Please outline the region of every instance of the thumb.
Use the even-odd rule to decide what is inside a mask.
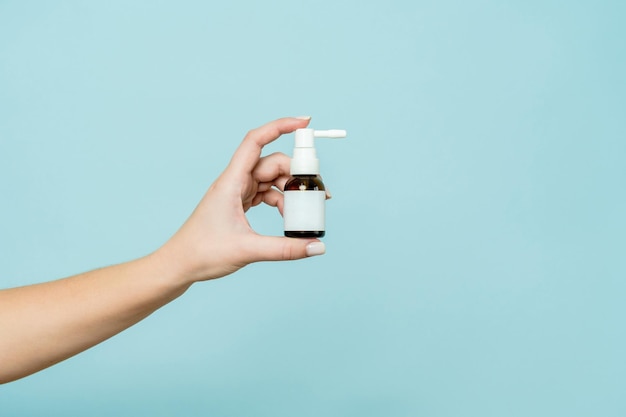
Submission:
[[[261,261],[272,261],[293,260],[325,254],[325,247],[324,243],[316,239],[305,239],[281,237],[257,236],[252,243],[252,262]]]

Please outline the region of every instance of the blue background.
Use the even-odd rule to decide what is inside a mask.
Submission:
[[[0,283],[2,288],[44,281],[139,257],[159,247],[181,224],[225,165],[247,130],[281,116],[311,114],[313,128],[346,128],[349,140],[317,143],[325,181],[334,197],[327,206],[327,255],[298,262],[254,264],[230,277],[201,284],[139,324],[93,349],[40,373],[0,387],[1,416],[591,416],[626,416],[626,283],[626,41],[626,2],[610,1],[245,1],[225,2],[173,1],[41,2],[0,1]],[[281,234],[281,220],[274,209],[262,207],[250,212],[250,222],[263,234]],[[293,150],[291,134],[268,147],[266,153]]]

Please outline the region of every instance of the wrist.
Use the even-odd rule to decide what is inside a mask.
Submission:
[[[166,244],[155,251],[148,256],[158,275],[165,285],[174,289],[181,289],[183,292],[193,284],[194,280],[192,280],[187,272],[186,272],[183,258],[173,250],[170,246]]]

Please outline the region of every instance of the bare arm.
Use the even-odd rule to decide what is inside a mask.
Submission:
[[[156,253],[147,257],[122,264],[96,270],[57,281],[0,291],[0,383],[9,382],[50,366],[109,338],[146,317],[160,307],[182,294],[190,285],[178,280],[178,274]]]
[[[57,363],[107,339],[143,319],[159,308],[183,294],[194,282],[223,277],[255,261],[298,259],[324,253],[324,244],[314,239],[293,239],[258,235],[250,227],[244,214],[248,209],[263,202],[282,210],[282,191],[289,175],[289,158],[281,153],[260,158],[262,147],[280,136],[307,125],[308,119],[286,118],[277,120],[248,133],[226,169],[210,188],[188,220],[175,235],[158,250],[144,258],[46,283],[0,291],[0,383],[10,382]]]

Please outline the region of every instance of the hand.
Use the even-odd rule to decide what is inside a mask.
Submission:
[[[279,152],[261,158],[262,147],[283,135],[307,126],[310,118],[285,118],[274,121],[249,132],[235,153],[226,169],[211,186],[191,216],[181,228],[159,251],[167,261],[176,264],[185,280],[192,282],[222,277],[235,271],[253,262],[264,261],[293,260],[325,253],[324,244],[316,239],[298,239],[282,237],[271,237],[259,235],[252,229],[245,216],[247,210],[263,202],[278,209],[282,215],[284,187],[290,176],[290,157]]]

